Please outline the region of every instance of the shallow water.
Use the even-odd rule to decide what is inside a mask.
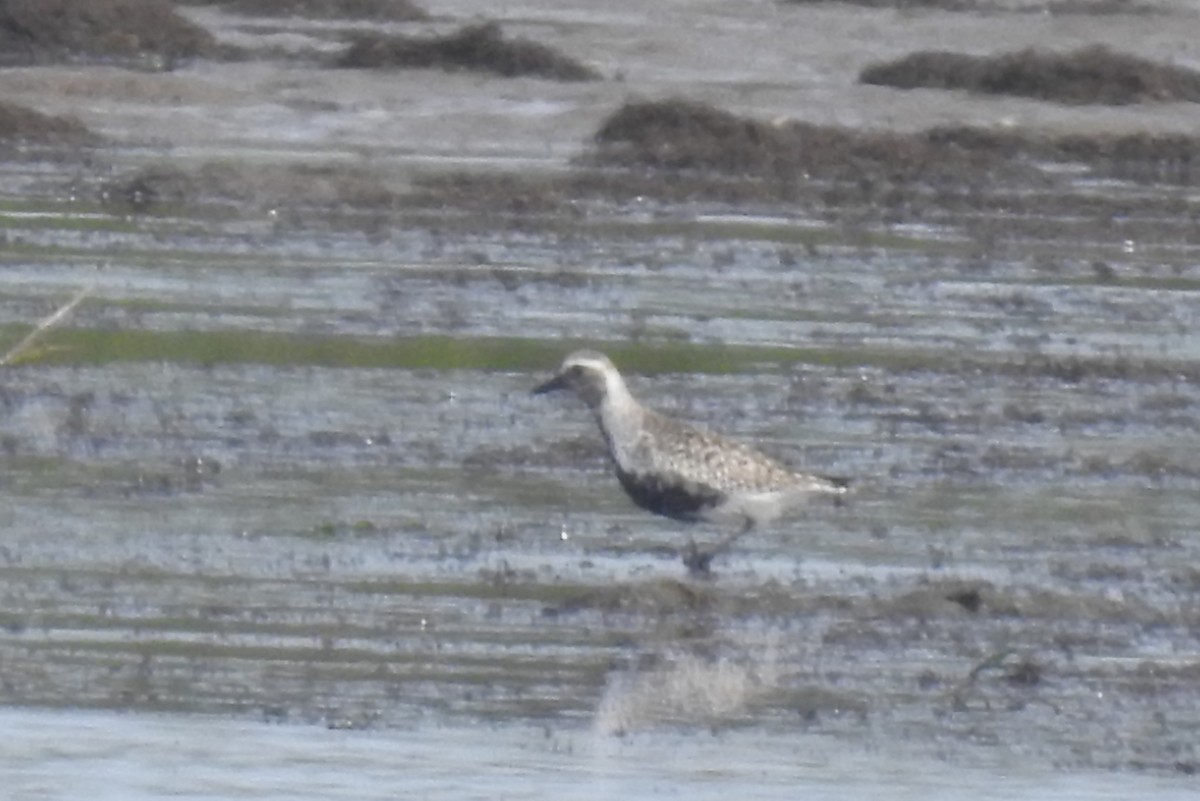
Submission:
[[[845,750],[818,737],[747,730],[712,734],[662,733],[618,739],[577,729],[547,729],[500,724],[462,727],[435,724],[387,731],[361,732],[256,725],[203,717],[104,715],[80,712],[8,710],[0,712],[0,724],[23,733],[0,748],[0,771],[6,778],[6,796],[16,801],[80,796],[131,801],[169,796],[199,799],[393,799],[400,787],[407,796],[428,799],[566,799],[686,797],[718,800],[732,792],[766,799],[785,798],[841,799],[849,794],[900,799],[1005,798],[1054,797],[1095,799],[1141,797],[1184,798],[1189,791],[1164,778],[1036,771],[1014,776],[1004,771],[959,770],[949,777],[938,763],[892,760]]]
[[[288,216],[268,201],[129,214],[90,201],[108,175],[69,165],[14,163],[0,171],[5,232],[0,320],[9,341],[85,285],[93,294],[26,364],[6,369],[0,395],[1,719],[27,736],[0,749],[25,798],[69,796],[106,769],[114,797],[157,796],[182,782],[199,797],[486,796],[652,794],[837,795],[1022,797],[1046,789],[1083,798],[1185,792],[1200,761],[1198,497],[1200,275],[1190,218],[1137,214],[1139,197],[1186,198],[1184,189],[1111,184],[1091,190],[1129,199],[1131,213],[1103,237],[1070,216],[1001,220],[999,240],[982,238],[969,215],[916,225],[844,227],[775,210],[640,204],[506,226],[483,214]],[[114,172],[157,159],[185,164],[219,155],[253,166],[319,157],[394,170],[475,162],[559,169],[628,85],[565,87],[458,76],[341,74],[274,63],[190,67],[167,75],[37,69],[8,74],[12,90],[70,107],[94,91],[81,116],[111,136],[139,130],[135,146],[106,150]],[[856,480],[846,505],[821,505],[739,542],[710,582],[687,581],[675,549],[719,534],[644,516],[619,494],[586,411],[567,399],[533,398],[528,392],[576,344],[604,347],[651,405],[752,441],[793,463]],[[830,97],[844,57],[816,48],[808,73],[766,47],[785,33],[740,8],[680,3],[633,8],[509,7],[508,14],[603,52],[616,40],[640,53],[629,71],[716,100],[758,78],[741,111],[810,108],[815,117],[911,124],[925,112],[978,122],[1001,110],[1120,129],[1134,112],[922,95],[878,106],[874,87],[835,93],[842,106],[806,105],[806,91]],[[1061,32],[1071,20],[866,12],[830,6],[809,17],[860,42],[886,28],[915,43],[945,20],[960,30]],[[697,60],[714,42],[679,33],[678,50],[642,53],[626,35],[649,16],[701,21],[720,43],[749,30],[763,59],[731,71]],[[1070,36],[1144,29],[1144,19],[1078,19]],[[1139,124],[1168,131],[1194,110],[1137,109]],[[218,28],[240,24],[214,11],[194,12]],[[200,138],[195,118],[222,119]],[[1185,15],[1166,40],[1197,21]],[[165,113],[166,96],[188,113]]]

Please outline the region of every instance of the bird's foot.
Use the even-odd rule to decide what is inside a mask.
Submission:
[[[690,540],[687,547],[682,551],[682,559],[693,577],[708,579],[714,577],[710,566],[713,559],[725,551],[753,528],[753,519],[747,518],[742,528],[738,531],[724,538],[711,548],[703,550],[698,547],[694,540]]]
[[[688,569],[690,575],[696,578],[709,579],[713,577],[711,569],[711,562],[718,552],[717,550],[701,550],[694,541],[690,541],[681,554],[683,563]]]

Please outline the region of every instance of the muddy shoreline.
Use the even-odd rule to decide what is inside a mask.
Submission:
[[[911,15],[800,3],[739,8],[534,6],[503,22],[506,38],[551,44],[603,78],[575,83],[421,70],[343,70],[329,66],[361,21],[247,16],[218,3],[177,8],[240,61],[189,59],[153,67],[29,65],[4,72],[9,102],[45,113],[5,140],[0,175],[0,345],[7,348],[84,286],[89,298],[18,363],[0,368],[2,704],[13,707],[115,710],[392,732],[429,722],[531,725],[621,739],[650,733],[779,732],[897,764],[915,752],[941,766],[1023,773],[1101,770],[1187,783],[1200,767],[1199,471],[1192,451],[1200,422],[1200,285],[1193,104],[1157,104],[1141,112],[861,87],[856,76],[867,60],[930,48],[931,29],[959,30],[966,46],[998,36],[1011,51],[1047,40],[1130,40],[1171,13],[1177,51],[1195,55],[1188,9],[1063,17],[937,9]],[[856,479],[848,504],[819,506],[745,540],[706,582],[686,580],[676,552],[688,538],[720,535],[645,516],[622,497],[585,410],[528,396],[568,349],[604,348],[653,406],[750,441],[790,463]],[[428,40],[452,32],[482,10],[463,0],[422,19],[386,22],[387,34]],[[726,59],[733,30],[759,59],[745,69]],[[87,143],[38,142],[38,135],[86,130]],[[655,31],[657,48],[632,48],[630,30]],[[867,52],[881,25],[895,30],[886,52]]]

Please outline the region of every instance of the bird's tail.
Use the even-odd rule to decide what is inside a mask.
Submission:
[[[804,493],[818,493],[840,495],[849,492],[850,478],[796,473],[794,477],[795,481],[794,488]]]
[[[849,492],[850,489],[851,479],[846,477],[826,476],[819,476],[817,477],[822,484],[820,490],[832,494],[843,494]]]

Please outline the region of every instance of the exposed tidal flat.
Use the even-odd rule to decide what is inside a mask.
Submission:
[[[595,166],[586,134],[628,94],[615,80],[564,87],[525,79],[508,85],[428,70],[409,80],[289,60],[274,52],[246,63],[198,62],[164,73],[33,65],[7,74],[11,95],[76,113],[108,140],[86,154],[10,159],[0,169],[0,351],[82,290],[87,298],[0,374],[0,701],[20,740],[0,748],[0,763],[26,798],[49,786],[67,795],[80,765],[109,765],[118,797],[154,797],[188,776],[198,797],[457,797],[543,789],[546,797],[706,794],[920,797],[1028,797],[1031,788],[1084,798],[1192,792],[1199,739],[1200,468],[1194,455],[1200,421],[1200,274],[1191,186],[1174,171],[1112,177],[1054,163],[957,188],[889,174],[811,176],[817,200],[744,177]],[[687,578],[676,549],[723,534],[644,515],[624,498],[581,406],[529,396],[574,347],[604,350],[649,406],[741,438],[798,467],[855,479],[845,504],[818,504],[739,541],[705,582]],[[837,85],[838,55],[811,42],[816,73],[800,80],[773,59],[727,78],[688,58],[629,74],[653,95],[684,90],[718,104],[746,85],[745,115],[840,108],[866,124],[889,112],[911,129],[916,107],[972,125],[996,122],[985,100]],[[736,16],[754,42],[774,41],[770,26],[747,11],[671,5],[655,10],[530,9],[525,34],[563,29],[596,64],[639,14],[696,15],[711,27],[677,26],[674,42],[689,54]],[[998,102],[1019,127],[1176,130],[1194,114],[1184,103],[1137,111],[1068,109],[1009,98]],[[324,24],[247,22],[207,6],[189,13],[229,42],[328,41]],[[885,24],[912,47],[931,35],[921,16],[771,6],[775,19],[812,13],[843,34]],[[1079,29],[1144,29],[1143,17],[1086,17]],[[1056,20],[989,18],[1009,38]],[[988,16],[937,13],[980,38]],[[186,119],[221,121],[203,137]]]

